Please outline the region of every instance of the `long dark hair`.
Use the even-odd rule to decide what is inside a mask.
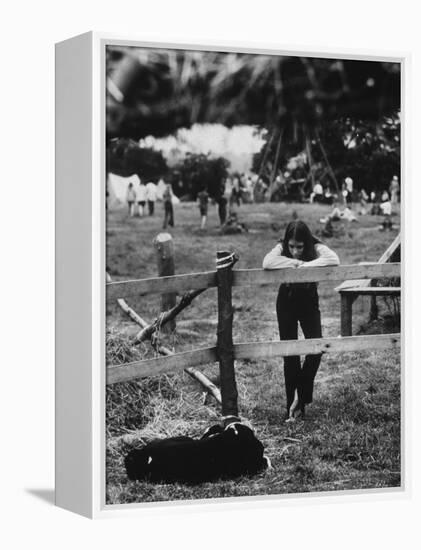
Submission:
[[[320,240],[314,237],[306,223],[299,220],[294,220],[287,225],[284,236],[280,241],[282,245],[282,252],[283,256],[292,257],[289,248],[289,241],[293,239],[304,244],[303,257],[304,262],[314,260],[317,256],[315,248],[316,244],[320,243]]]

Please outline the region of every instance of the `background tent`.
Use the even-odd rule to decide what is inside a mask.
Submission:
[[[139,177],[135,174],[128,177],[124,177],[111,173],[109,173],[107,177],[107,182],[108,200],[107,204],[109,209],[113,209],[118,208],[126,204],[126,196],[128,185],[131,181],[135,188],[139,185],[140,181]]]

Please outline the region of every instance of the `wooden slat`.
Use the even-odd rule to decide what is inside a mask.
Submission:
[[[401,234],[399,233],[391,244],[382,255],[379,259],[377,263],[387,263],[392,256],[396,250],[401,244]]]
[[[399,233],[391,244],[381,256],[377,262],[378,263],[388,263],[393,254],[396,250],[401,244],[401,234]],[[341,292],[343,289],[351,287],[371,287],[371,279],[366,279],[364,280],[355,280],[351,281],[347,280],[345,281],[335,289],[337,292]]]
[[[208,272],[176,275],[172,276],[114,282],[106,284],[106,292],[108,300],[114,300],[120,298],[127,298],[151,293],[172,292],[192,290],[204,288],[216,287],[216,271]]]
[[[361,336],[343,337],[286,341],[271,341],[251,343],[241,343],[234,346],[236,359],[249,359],[268,358],[278,356],[287,356],[322,353],[332,353],[371,350],[378,350],[396,348],[400,342],[400,333],[392,334]]]
[[[371,284],[371,279],[355,279],[353,280],[347,280],[342,282],[339,286],[335,287],[335,291],[340,293],[344,290],[352,289],[356,289],[356,290],[360,288],[369,287]]]
[[[160,375],[171,372],[178,372],[182,371],[187,367],[193,366],[199,368],[216,361],[217,359],[216,347],[210,347],[186,352],[178,353],[171,356],[161,357],[129,363],[122,365],[113,365],[107,367],[107,384],[129,381],[134,379]]]
[[[245,270],[233,270],[233,286],[262,285],[288,283],[322,282],[323,281],[336,281],[345,279],[362,278],[373,278],[400,277],[400,263],[384,264],[372,263],[374,264],[354,265],[344,265],[327,267],[289,268],[274,270],[263,270],[259,269]]]
[[[341,294],[346,294],[367,295],[399,295],[401,292],[401,287],[363,287],[361,288],[345,288],[340,291]]]
[[[311,339],[287,341],[271,341],[234,344],[234,359],[260,359],[272,357],[324,353],[335,353],[359,351],[391,349],[398,347],[400,343],[400,334],[385,334],[379,335],[344,337],[317,339]],[[210,363],[217,361],[217,351],[215,346],[176,354],[172,356],[145,360],[117,366],[108,366],[107,371],[107,384],[113,384],[119,382],[126,382],[134,379],[160,375],[165,373],[181,371],[189,366],[203,367]]]
[[[400,263],[391,263],[383,264],[373,263],[373,264],[302,268],[300,269],[290,268],[274,270],[251,269],[245,270],[233,270],[233,286],[268,285],[286,283],[295,283],[329,281],[348,279],[400,277]],[[137,296],[152,293],[184,291],[191,289],[208,288],[216,286],[216,271],[202,273],[178,275],[168,277],[144,279],[108,283],[106,287],[108,300]]]

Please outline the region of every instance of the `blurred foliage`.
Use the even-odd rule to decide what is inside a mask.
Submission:
[[[395,112],[394,116],[384,117],[378,122],[358,120],[354,120],[348,117],[336,120],[328,121],[317,130],[304,126],[297,125],[294,131],[294,139],[286,143],[277,129],[267,133],[265,137],[266,144],[262,148],[253,158],[253,170],[269,183],[275,174],[288,172],[291,180],[306,179],[305,189],[310,192],[313,181],[319,181],[325,186],[335,187],[333,179],[325,159],[325,154],[339,184],[348,176],[352,178],[357,189],[363,188],[368,192],[374,190],[387,189],[393,176],[400,174],[400,136],[401,126],[399,114]],[[274,167],[278,146],[279,150],[276,171]]]
[[[167,135],[182,127],[188,127],[197,122],[217,122],[225,125],[250,124],[270,128],[283,126],[286,133],[286,141],[290,141],[297,125],[315,128],[326,121],[347,117],[357,120],[376,121],[400,108],[400,63],[372,61],[311,58],[288,56],[155,49],[107,46],[107,137],[122,136],[138,139],[150,134],[157,136]]]
[[[317,179],[327,186],[339,183],[347,176],[353,177],[357,187],[364,187],[367,191],[387,187],[392,176],[400,173],[400,118],[400,63],[358,60],[345,60],[304,57],[108,46],[107,51],[107,136],[109,140],[116,136],[123,138],[116,146],[110,143],[109,166],[122,175],[135,171],[149,179],[159,177],[166,172],[166,164],[161,154],[151,149],[139,148],[134,140],[150,135],[157,137],[167,135],[182,127],[190,127],[195,123],[218,123],[226,125],[249,124],[267,128],[267,145],[254,159],[254,170],[271,183],[279,170],[288,170],[291,159],[304,152],[307,156],[307,165],[293,167],[291,179],[304,179],[307,192]],[[177,166],[179,174],[175,187],[179,193],[196,195],[199,186],[206,185],[211,196],[217,196],[224,171],[221,158],[219,165],[204,155],[192,155]],[[334,174],[327,167],[325,154]],[[280,130],[282,128],[282,142],[279,148]],[[213,173],[213,184],[207,177]]]
[[[379,125],[360,121],[356,123],[349,120],[333,122],[327,125],[321,130],[320,137],[337,179],[342,182],[348,175],[352,178],[357,189],[363,188],[368,192],[389,188],[390,182],[394,175],[400,175],[400,123],[399,116],[384,119]],[[317,162],[322,160],[321,150],[316,147],[313,159]]]
[[[224,192],[224,181],[228,174],[229,161],[221,157],[213,158],[207,155],[201,154],[187,154],[184,160],[175,167],[175,172],[183,183],[182,191],[184,195],[188,195],[195,200],[198,193],[203,187],[207,190],[210,197],[218,200]]]
[[[168,170],[167,163],[161,152],[155,150],[150,148],[141,148],[137,143],[130,139],[124,138],[119,139],[114,139],[110,141],[107,149],[107,170],[124,177],[136,174],[144,181],[156,181],[167,174]]]

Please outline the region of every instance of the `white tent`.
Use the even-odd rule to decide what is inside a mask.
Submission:
[[[122,177],[112,173],[109,173],[107,179],[107,190],[108,192],[107,205],[109,209],[115,209],[120,207],[126,204],[126,196],[128,185],[131,181],[135,188],[139,185],[140,181],[139,177],[135,174],[128,177]]]

